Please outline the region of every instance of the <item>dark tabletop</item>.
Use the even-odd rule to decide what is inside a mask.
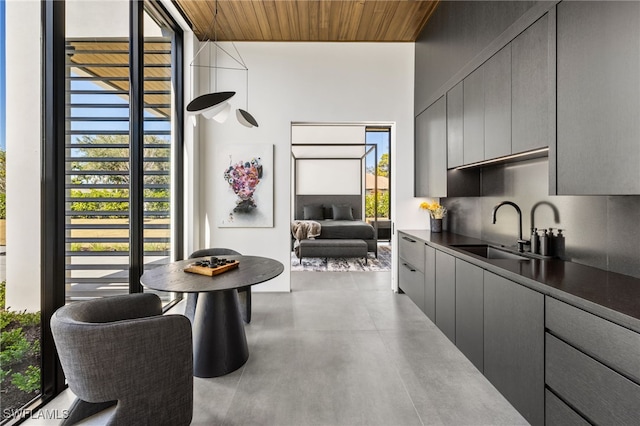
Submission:
[[[173,292],[186,292],[190,293],[229,290],[261,283],[269,280],[281,274],[284,269],[283,264],[273,259],[255,256],[225,255],[224,259],[239,260],[238,267],[212,277],[193,273],[184,272],[184,267],[201,259],[208,259],[208,257],[178,261],[145,271],[141,278],[141,282],[144,286],[154,290]]]

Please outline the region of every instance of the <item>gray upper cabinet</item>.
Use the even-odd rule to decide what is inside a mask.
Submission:
[[[488,60],[482,67],[484,78],[484,159],[492,159],[511,154],[511,45],[507,45]]]
[[[579,2],[565,1],[557,5],[557,143],[556,166],[557,193],[581,195],[614,194],[625,195],[640,194],[640,2]]]
[[[549,146],[549,114],[550,94],[549,61],[549,20],[548,15],[545,15],[511,42],[512,68],[512,142],[512,153],[526,152],[538,148]]]
[[[464,95],[463,104],[463,152],[464,164],[470,164],[484,160],[484,82],[483,69],[481,66],[463,80],[463,91]]]
[[[464,164],[463,153],[463,110],[463,80],[447,92],[447,150],[448,154],[447,159],[448,168],[454,168]]]
[[[484,270],[484,374],[515,408],[533,425],[544,425],[544,298],[542,294]]]
[[[422,197],[447,197],[447,149],[446,108],[446,100],[444,95],[423,112],[416,117],[415,126],[415,184],[414,188],[415,196]]]

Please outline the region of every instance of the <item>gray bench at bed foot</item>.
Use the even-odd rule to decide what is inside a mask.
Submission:
[[[364,240],[358,239],[305,239],[300,242],[299,250],[300,256],[300,263],[304,257],[322,257],[326,258],[347,257],[364,257],[367,264],[368,245]]]

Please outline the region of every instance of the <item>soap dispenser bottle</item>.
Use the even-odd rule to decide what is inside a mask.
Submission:
[[[558,233],[554,239],[555,242],[554,253],[555,256],[561,259],[565,257],[565,238],[563,234],[562,235],[563,230],[562,229],[558,229]]]
[[[544,228],[543,233],[540,237],[540,254],[546,257],[549,253],[549,238],[546,228],[545,230]]]
[[[540,246],[540,240],[537,232],[537,228],[532,228],[531,241],[531,253],[535,254],[539,254],[540,253],[540,249],[539,244]]]

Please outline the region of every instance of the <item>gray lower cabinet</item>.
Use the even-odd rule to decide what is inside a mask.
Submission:
[[[463,91],[464,95],[463,104],[463,154],[464,164],[470,164],[484,160],[484,124],[485,120],[484,115],[484,78],[482,66],[474,71],[463,80]]]
[[[434,197],[447,197],[447,140],[446,117],[446,100],[444,95],[415,118],[415,139],[414,143],[415,163],[415,175],[414,190],[415,196]]]
[[[578,411],[592,424],[622,424],[635,425],[640,424],[640,411],[638,407],[640,400],[640,334],[606,320],[583,310],[547,296],[545,300],[546,304],[546,327],[548,331],[546,338],[546,386]]]
[[[454,168],[464,165],[463,150],[463,137],[464,133],[463,124],[463,80],[447,92],[447,168]]]
[[[576,412],[553,393],[547,389],[545,392],[545,426],[589,426],[590,424]]]
[[[425,293],[424,278],[424,274],[411,265],[401,259],[400,258],[399,271],[398,270],[399,278],[399,285],[402,291],[424,312],[424,297]]]
[[[399,288],[424,312],[425,310],[425,278],[424,274],[425,258],[425,246],[424,242],[400,231],[398,240],[399,242],[399,257],[398,278]]]
[[[482,67],[484,79],[484,159],[492,159],[508,155],[512,153],[511,137],[511,45],[508,44],[488,60]]]
[[[636,425],[640,424],[640,385],[632,381],[552,335],[547,332],[546,337],[546,380],[547,386],[583,415],[591,424]]]
[[[455,297],[455,331],[456,345],[465,356],[482,372],[484,368],[484,337],[483,333],[484,317],[483,297],[484,299],[483,270],[479,267],[462,260],[455,259],[455,284],[456,288]]]
[[[552,62],[549,53],[549,16],[545,14],[529,28],[519,35],[511,42],[512,72],[511,88],[512,100],[512,153],[524,152],[550,145],[550,131],[549,126],[550,102],[555,102],[555,88],[551,87],[549,64]]]
[[[424,266],[425,256],[424,254],[425,246],[424,242],[400,231],[398,239],[399,251],[399,258],[405,261],[420,271],[424,271]]]
[[[544,425],[544,295],[488,271],[484,271],[484,374],[512,405],[533,425]]]
[[[435,296],[436,286],[435,282],[436,278],[436,249],[425,245],[425,261],[424,276],[425,280],[424,285],[424,311],[428,318],[435,324],[436,319],[435,313],[436,305]]]
[[[640,334],[633,331],[551,297],[547,296],[545,300],[546,316],[545,320],[547,329],[557,337],[565,341],[581,351],[594,358],[638,383],[640,382]]]
[[[557,194],[580,195],[627,195],[640,194],[640,96],[640,1],[563,1],[557,5],[557,145],[556,164]]]
[[[456,316],[456,292],[455,257],[437,250],[436,249],[435,260],[436,265],[435,274],[435,311],[436,325],[454,344],[456,340],[456,328],[455,324]]]

